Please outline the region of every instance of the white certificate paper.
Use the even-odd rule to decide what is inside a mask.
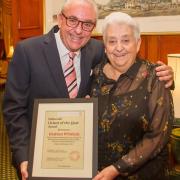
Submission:
[[[46,112],[45,113],[45,124],[43,148],[42,163],[42,168],[67,169],[83,169],[84,167],[84,161],[83,163],[84,155],[84,141],[85,141],[84,137],[85,113],[84,111],[48,111]]]
[[[82,99],[78,98],[79,99],[38,99],[35,101],[32,126],[29,159],[29,179],[32,180],[62,179],[65,180],[89,180],[93,178],[97,173],[97,155],[98,133],[97,135],[98,127],[98,113],[97,98]]]

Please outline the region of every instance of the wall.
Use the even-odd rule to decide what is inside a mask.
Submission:
[[[157,60],[161,60],[167,63],[167,54],[178,53],[180,53],[180,34],[171,34],[167,35],[142,35],[142,43],[140,51],[140,55],[145,58],[151,60],[152,62],[156,62]]]

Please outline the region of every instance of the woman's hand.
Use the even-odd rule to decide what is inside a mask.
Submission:
[[[156,74],[159,78],[160,81],[166,81],[165,86],[167,88],[172,86],[174,79],[174,73],[172,67],[167,65],[160,61],[159,61],[156,63],[160,66],[156,67]]]
[[[112,165],[109,166],[105,168],[96,175],[93,179],[94,180],[113,180],[115,177],[119,175],[119,173],[117,169]]]

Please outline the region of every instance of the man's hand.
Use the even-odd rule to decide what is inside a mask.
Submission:
[[[164,64],[163,62],[159,61],[156,63],[161,66],[156,67],[156,74],[159,78],[160,81],[166,81],[165,86],[167,88],[171,86],[172,86],[174,79],[174,75],[172,67]]]
[[[105,168],[94,177],[93,180],[113,180],[117,175],[118,177],[119,173],[116,168],[112,165],[110,166],[109,166]]]
[[[23,161],[20,165],[20,169],[22,177],[22,180],[26,180],[28,177],[28,173],[27,169],[28,165],[28,161]]]

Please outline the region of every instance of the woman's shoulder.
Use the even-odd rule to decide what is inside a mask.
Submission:
[[[148,91],[152,92],[151,91],[154,85],[158,80],[158,77],[156,75],[156,70],[155,70],[157,66],[158,65],[154,63],[149,61],[150,60],[143,59],[139,59],[141,63],[141,66],[139,70],[139,73],[138,73],[140,77],[142,77],[147,83]]]
[[[137,59],[141,61],[141,67],[145,72],[146,70],[146,72],[149,78],[150,77],[156,77],[156,70],[155,70],[158,65],[159,64],[154,63],[149,60],[145,59]]]
[[[147,59],[137,59],[141,61],[142,65],[145,65],[147,69],[148,70],[153,71],[151,70],[155,70],[155,68],[159,65]]]

